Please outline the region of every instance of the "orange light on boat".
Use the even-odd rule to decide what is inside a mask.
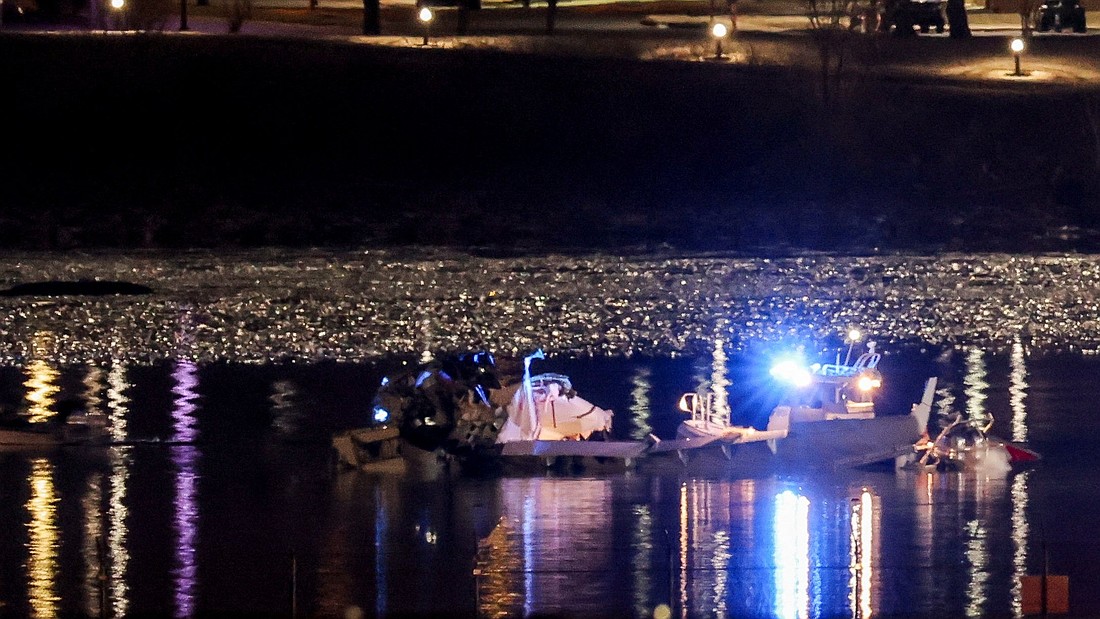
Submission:
[[[881,380],[868,376],[862,376],[858,378],[857,383],[858,388],[862,391],[869,391],[881,386]]]

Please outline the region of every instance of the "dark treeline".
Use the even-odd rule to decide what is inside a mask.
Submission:
[[[424,244],[605,249],[666,244],[689,249],[805,248],[831,250],[952,249],[985,250],[1090,249],[1096,212],[1099,108],[1091,95],[1065,90],[946,87],[895,80],[853,79],[840,100],[822,104],[813,72],[678,62],[549,57],[473,50],[449,51],[355,46],[331,42],[224,37],[0,35],[0,75],[5,155],[0,183],[0,246],[35,248],[85,247]]]

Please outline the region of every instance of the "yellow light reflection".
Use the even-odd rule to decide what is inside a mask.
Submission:
[[[986,420],[985,401],[986,397],[985,392],[989,385],[987,381],[987,371],[982,350],[975,347],[968,350],[966,364],[966,372],[964,378],[964,391],[967,398],[967,417],[972,420]]]
[[[125,501],[127,491],[126,485],[129,475],[129,459],[125,454],[119,454],[115,459],[110,479],[108,514],[109,531],[108,536],[108,546],[110,558],[110,597],[115,616],[126,616],[128,609],[128,588],[126,579],[129,559],[127,547],[127,524],[128,510]]]
[[[555,607],[576,597],[586,572],[608,573],[624,566],[602,543],[612,526],[607,506],[613,501],[611,482],[605,479],[516,478],[501,480],[502,515],[500,524],[479,545],[478,567],[483,572],[478,579],[481,611],[486,616],[528,616],[535,613],[560,613]],[[577,553],[579,547],[585,548],[585,553]],[[386,614],[380,610],[378,616]]]
[[[809,616],[809,592],[808,588],[809,568],[809,500],[788,490],[777,495],[774,528],[775,587],[776,591],[775,609],[777,617],[797,619]]]
[[[36,423],[46,421],[56,413],[52,410],[55,403],[55,395],[61,390],[55,383],[59,376],[59,372],[40,359],[29,362],[26,368],[28,378],[23,384],[28,390],[25,398],[29,403],[27,412],[29,421]]]
[[[126,367],[120,363],[114,363],[108,371],[108,381],[107,402],[110,431],[113,441],[126,441],[126,413],[129,400],[124,392],[130,387],[126,375]]]
[[[112,456],[107,517],[109,528],[107,535],[107,542],[109,558],[109,586],[111,606],[115,616],[126,616],[129,606],[127,576],[129,559],[127,546],[128,530],[128,508],[126,504],[127,485],[131,463],[125,447],[117,446]],[[126,377],[126,367],[117,361],[108,371],[107,407],[112,439],[118,441],[126,440],[126,417],[128,413],[126,391],[130,386]]]
[[[82,382],[86,390],[82,393],[85,409],[90,414],[99,414],[103,412],[102,406],[103,400],[101,395],[104,385],[104,372],[100,367],[94,366],[89,366]]]
[[[872,575],[874,550],[874,528],[875,512],[872,494],[864,490],[858,500],[854,502],[851,518],[851,549],[850,553],[851,567],[850,587],[851,593],[851,604],[853,617],[864,619],[871,617],[873,612],[871,600]]]
[[[1010,384],[1009,388],[1010,398],[1010,405],[1012,413],[1011,432],[1011,440],[1022,442],[1027,440],[1028,430],[1026,423],[1026,408],[1025,401],[1027,386],[1027,371],[1025,359],[1025,349],[1018,337],[1013,344],[1010,360]]]
[[[84,518],[84,537],[82,547],[82,553],[85,567],[84,588],[84,604],[85,612],[88,617],[97,617],[100,613],[99,597],[100,593],[100,562],[106,558],[100,556],[98,545],[102,535],[101,510],[101,504],[103,496],[103,490],[100,476],[96,475],[90,480],[85,494],[81,501]]]
[[[57,617],[59,599],[56,589],[57,560],[58,556],[58,538],[56,505],[57,501],[52,477],[53,468],[45,457],[33,460],[30,480],[31,492],[26,508],[30,515],[29,530],[29,555],[27,565],[29,588],[28,595],[33,617]]]
[[[477,616],[493,619],[505,619],[519,615],[523,605],[517,574],[523,574],[522,556],[518,538],[507,519],[503,516],[488,536],[479,542],[479,556],[478,567],[482,570],[482,574],[478,579],[478,597],[480,603]]]
[[[651,415],[650,400],[650,393],[652,389],[650,380],[651,376],[651,371],[649,367],[639,364],[631,376],[631,403],[629,408],[633,423],[633,428],[630,435],[633,440],[643,440],[651,434],[653,430],[648,421]]]

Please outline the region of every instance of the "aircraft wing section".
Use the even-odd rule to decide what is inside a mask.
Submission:
[[[662,440],[650,446],[647,453],[661,453],[684,450],[685,449],[694,449],[706,446],[721,441],[721,437],[716,435],[711,435],[702,437],[690,437],[667,440]]]

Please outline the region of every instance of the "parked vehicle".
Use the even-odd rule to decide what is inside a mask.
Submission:
[[[881,31],[889,33],[893,27],[894,34],[903,35],[913,34],[917,29],[922,33],[927,33],[934,29],[938,33],[944,33],[946,26],[946,0],[898,0],[888,4],[880,26]]]
[[[1037,31],[1044,32],[1052,30],[1060,32],[1068,28],[1077,33],[1087,32],[1086,15],[1084,8],[1080,5],[1079,0],[1047,0],[1040,7],[1037,14],[1035,27]]]

